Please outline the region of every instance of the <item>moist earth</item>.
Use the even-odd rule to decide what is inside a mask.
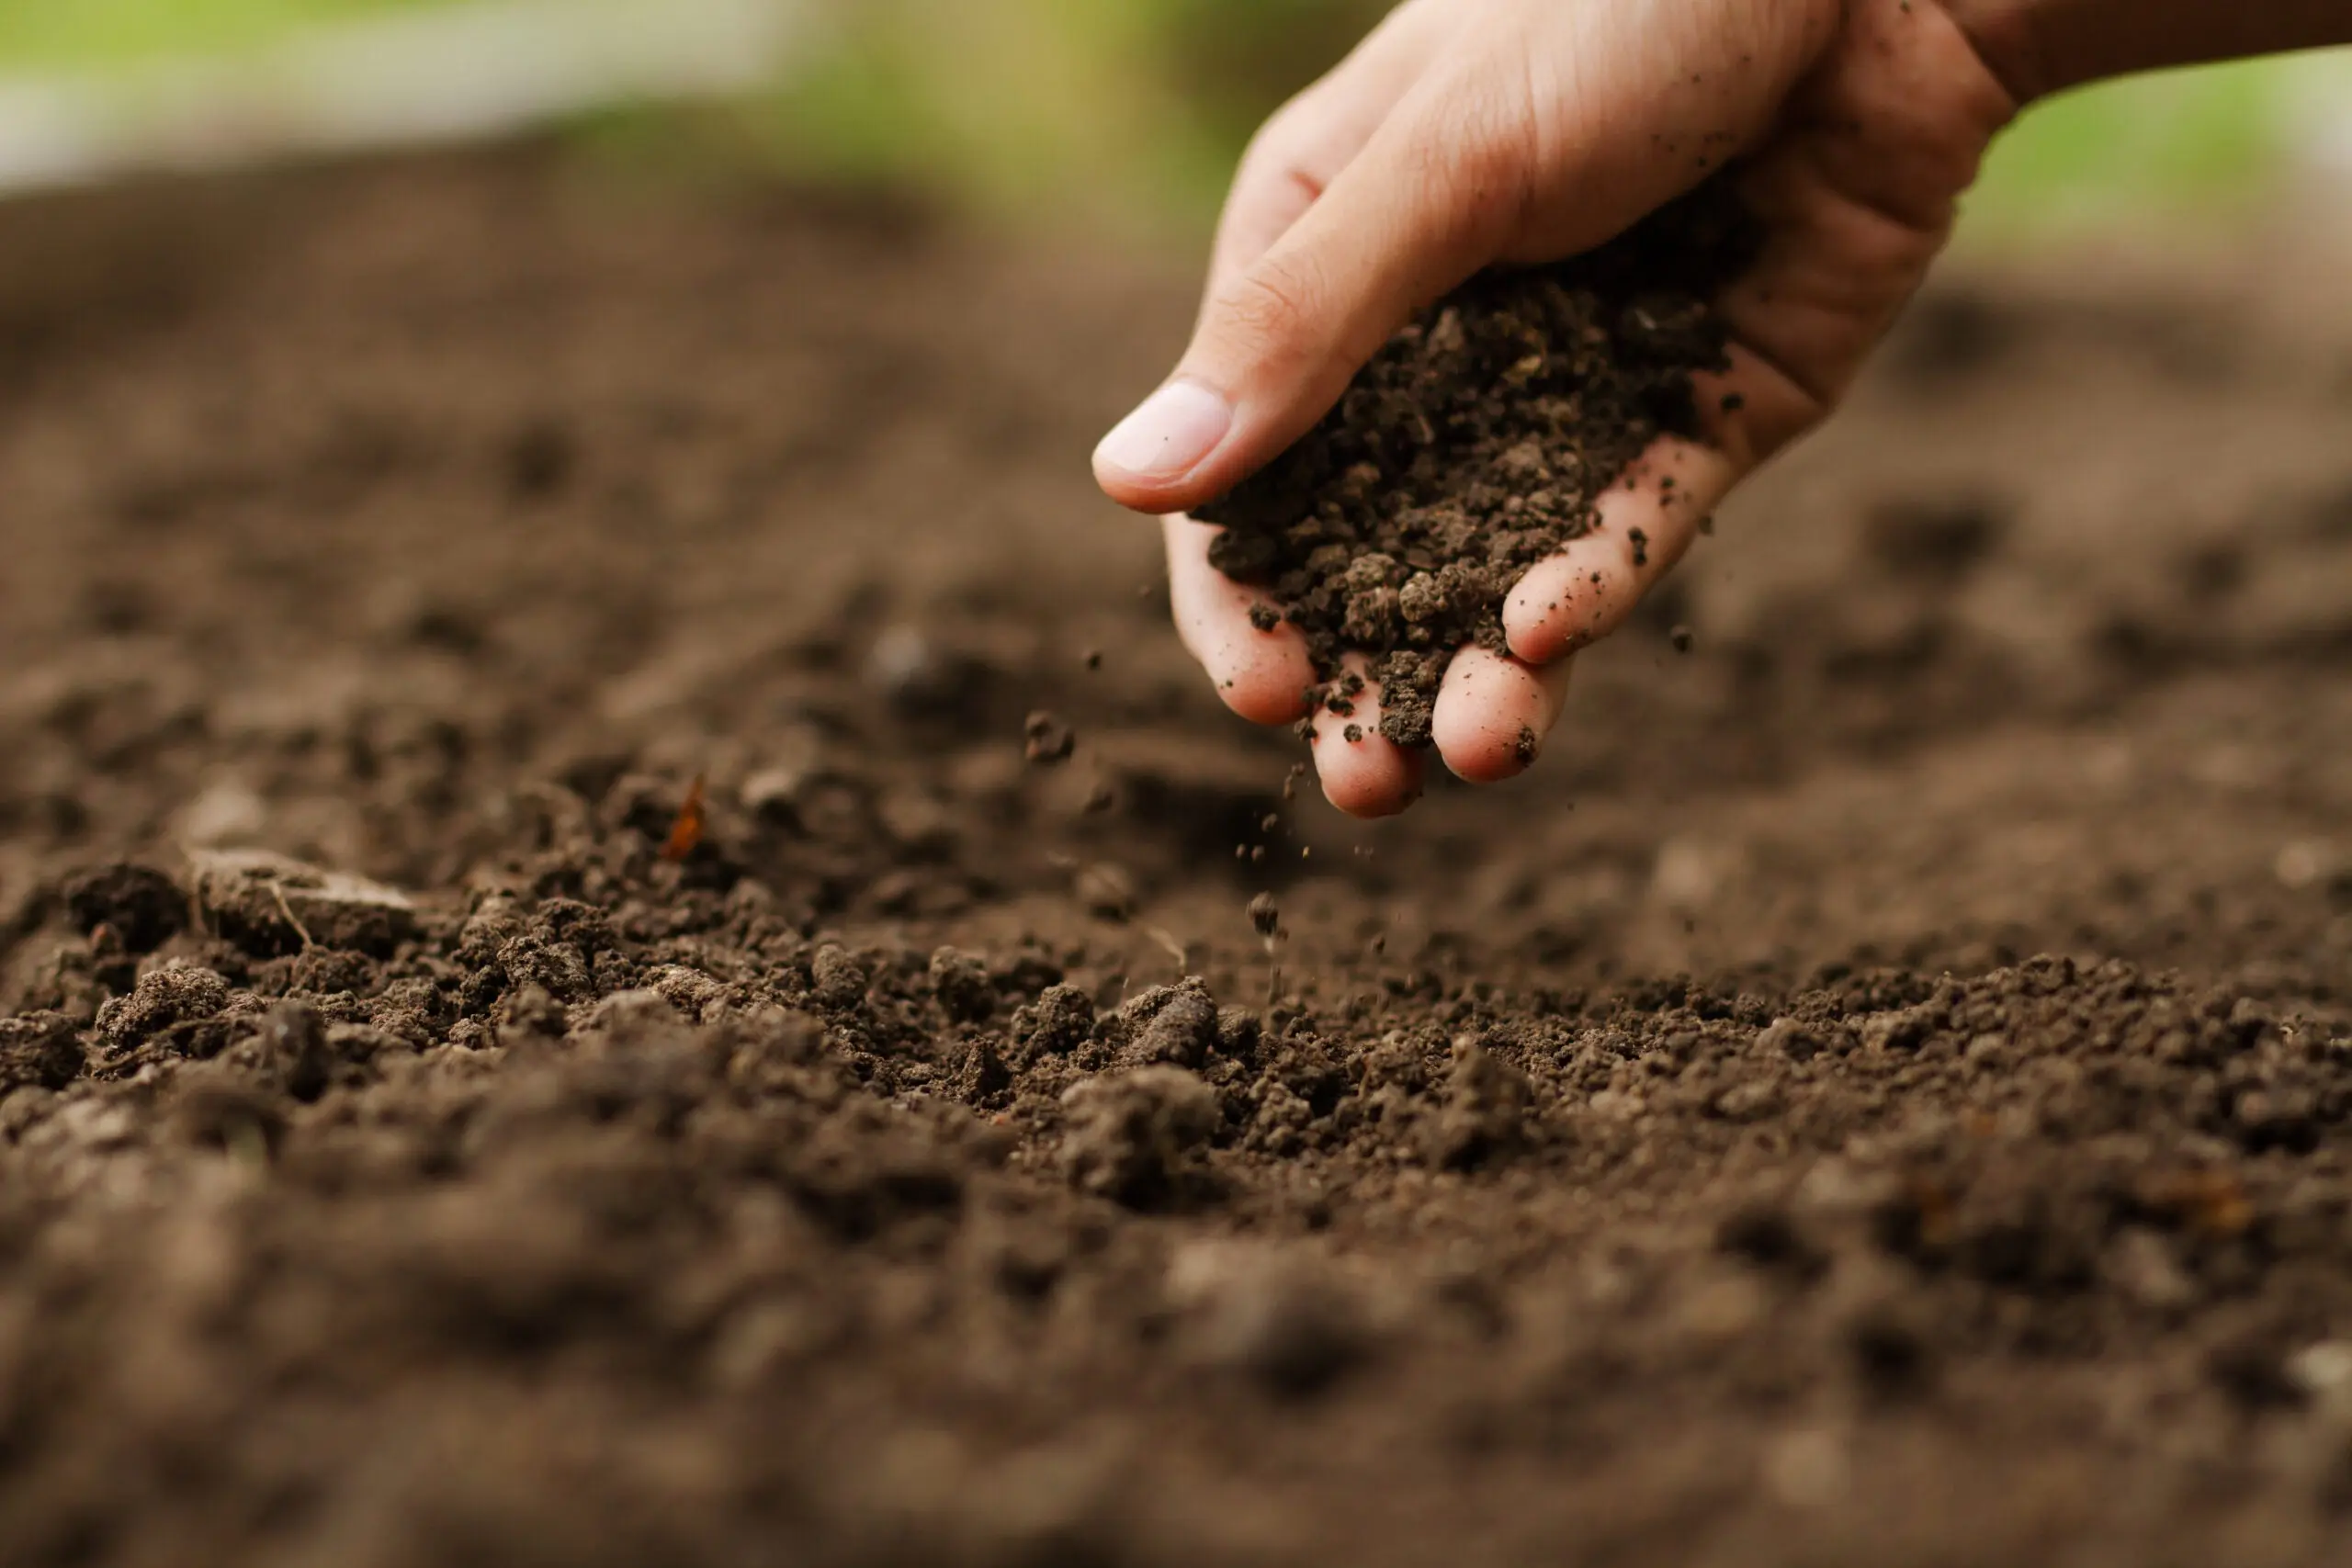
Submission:
[[[1492,792],[1440,786],[1401,823],[1362,829],[1296,790],[1287,744],[1233,721],[1175,644],[1150,537],[1090,494],[1085,446],[1183,338],[1190,278],[1009,243],[871,196],[643,182],[631,169],[522,152],[65,197],[0,211],[0,491],[11,498],[0,660],[0,1559],[23,1563],[2327,1563],[2352,1534],[2352,479],[2339,438],[2352,388],[2339,260],[2304,236],[2222,263],[1961,271],[1925,299],[1846,420],[1758,484],[1632,627],[1592,653],[1544,768]]]
[[[1525,570],[1592,528],[1597,500],[1659,435],[1703,436],[1691,378],[1728,367],[1726,331],[1712,302],[1754,254],[1754,233],[1727,179],[1718,176],[1592,254],[1552,267],[1481,274],[1399,333],[1356,378],[1333,411],[1293,447],[1198,516],[1227,528],[1212,541],[1210,561],[1229,577],[1268,591],[1253,619],[1266,631],[1286,620],[1305,633],[1323,705],[1348,716],[1370,678],[1381,691],[1381,733],[1403,747],[1429,746],[1433,702],[1455,650],[1473,644],[1507,652],[1500,613],[1510,588]]]

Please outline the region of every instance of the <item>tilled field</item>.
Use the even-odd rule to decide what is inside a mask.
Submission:
[[[2352,317],[2325,256],[2279,243],[2221,262],[1958,278],[1925,302],[1850,417],[1746,497],[1645,621],[1587,660],[1554,756],[1510,787],[1445,791],[1377,831],[1284,792],[1295,744],[1227,718],[1168,632],[1150,530],[1091,498],[1083,453],[1182,336],[1185,278],[1061,236],[1014,246],[865,198],[654,190],[526,154],[59,200],[0,213],[0,1560],[28,1563],[2323,1563],[2352,1548]]]

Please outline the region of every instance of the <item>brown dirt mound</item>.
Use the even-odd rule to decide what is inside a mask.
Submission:
[[[1758,488],[1640,626],[1585,660],[1567,739],[1540,775],[1490,794],[1445,789],[1377,833],[1283,794],[1288,748],[1226,716],[1168,632],[1150,539],[1089,497],[1085,442],[1182,335],[1188,280],[1053,264],[876,204],[737,191],[682,197],[522,156],[129,193],[0,212],[0,255],[43,258],[0,288],[0,474],[14,524],[0,640],[0,1559],[30,1563],[2327,1563],[2352,1529],[2352,539],[2339,432],[2352,357],[2325,266],[2127,283],[2032,276],[1939,293],[1849,420]]]
[[[1340,403],[1306,437],[1199,516],[1227,529],[1211,544],[1211,562],[1230,577],[1269,590],[1265,630],[1283,618],[1301,627],[1331,711],[1349,713],[1364,678],[1342,674],[1342,656],[1363,654],[1383,692],[1382,732],[1401,746],[1430,745],[1431,707],[1454,651],[1472,643],[1506,652],[1500,610],[1523,572],[1591,528],[1596,500],[1660,434],[1700,434],[1691,377],[1727,367],[1724,329],[1709,304],[1750,256],[1754,241],[1729,186],[1719,177],[1597,252],[1565,265],[1526,272],[1481,275],[1399,333],[1358,376]]]

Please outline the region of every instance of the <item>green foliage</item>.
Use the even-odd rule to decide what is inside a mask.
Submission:
[[[850,0],[834,7],[831,49],[781,89],[766,110],[770,146],[794,163],[844,173],[916,174],[994,202],[1043,201],[1199,215],[1212,209],[1240,146],[1261,118],[1338,59],[1384,6],[1371,0]]]
[[[989,201],[1109,204],[1198,219],[1212,211],[1249,132],[1283,100],[1332,64],[1388,8],[1385,0],[846,0],[852,15],[843,47],[796,83],[771,125],[778,146],[839,171],[917,171]],[[2253,62],[2142,78],[2074,94],[2033,109],[1997,146],[1970,202],[1970,231],[2000,238],[2127,216],[2203,210],[2261,189],[2300,132],[2296,108],[2332,87],[2338,101],[2352,100],[2352,61],[2335,57]]]
[[[442,3],[447,0],[0,0],[0,66],[15,73],[39,69],[100,67],[164,55],[235,51],[261,43],[300,23]]]
[[[2301,111],[2332,79],[2342,94],[2352,85],[2340,55],[2248,62],[2130,79],[2068,95],[2034,107],[1996,144],[1968,208],[1972,224],[2004,235],[2021,230],[2083,226],[2129,217],[2209,210],[2259,192],[2301,130]]]
[[[711,138],[707,115],[681,117],[680,145],[751,147],[758,159],[834,177],[922,182],[990,206],[1108,209],[1197,225],[1213,212],[1235,158],[1257,123],[1334,62],[1387,9],[1388,0],[808,0],[824,23],[820,48],[784,84],[734,111],[732,134]],[[2352,61],[2335,57],[2258,62],[2146,78],[2071,96],[2036,109],[1997,146],[1971,205],[1971,230],[1995,234],[2211,202],[2256,186],[2294,135],[2291,105],[2321,96],[2352,102]],[[455,0],[0,0],[0,73],[97,68],[167,54],[232,51],[257,44],[296,25]],[[663,118],[634,111],[596,120],[595,137],[645,146],[662,139]]]

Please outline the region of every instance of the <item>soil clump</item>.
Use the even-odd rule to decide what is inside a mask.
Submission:
[[[1470,644],[1506,652],[1501,607],[1521,574],[1593,526],[1596,501],[1660,434],[1701,435],[1692,377],[1726,368],[1726,332],[1712,302],[1752,257],[1756,235],[1727,180],[1720,175],[1592,254],[1552,267],[1482,274],[1400,332],[1359,374],[1332,412],[1286,453],[1198,515],[1227,529],[1211,543],[1211,562],[1228,576],[1268,592],[1260,628],[1288,621],[1305,633],[1327,707],[1348,716],[1367,675],[1382,691],[1382,733],[1402,746],[1428,746],[1431,707],[1453,652]]]

